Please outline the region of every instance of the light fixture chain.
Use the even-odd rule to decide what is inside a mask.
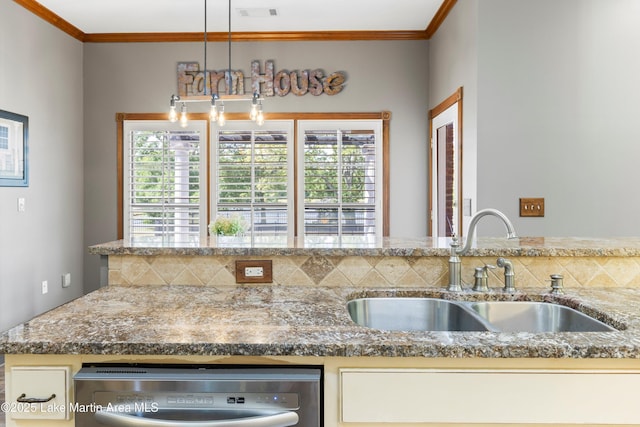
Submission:
[[[229,61],[226,82],[227,80],[227,95],[219,95],[217,87],[211,87],[210,91],[206,91],[209,83],[207,76],[207,44],[208,40],[207,15],[207,0],[204,0],[204,31],[203,35],[204,45],[204,61],[203,78],[204,86],[203,91],[205,99],[208,92],[211,96],[210,101],[210,113],[209,117],[212,122],[217,122],[219,126],[224,126],[225,121],[224,112],[224,100],[235,101],[251,101],[250,119],[254,121],[260,126],[264,123],[264,118],[262,106],[262,99],[256,90],[250,99],[242,95],[234,94],[233,85],[232,68],[232,55],[231,0],[228,1],[228,57]],[[182,98],[178,95],[173,94],[170,99],[170,106],[169,119],[171,123],[179,121],[182,127],[188,126],[187,108],[186,103],[191,102],[199,102],[204,101],[203,96],[188,96],[186,95]],[[178,117],[177,102],[181,103],[180,114]]]
[[[228,32],[229,30],[228,37],[228,57],[229,55],[228,62],[229,62],[228,67],[228,83],[227,92],[229,95],[232,93],[231,89],[232,85],[231,62],[231,45],[232,41],[231,24],[231,0],[228,0]]]
[[[207,79],[207,42],[208,38],[207,31],[207,0],[204,0],[204,68],[203,73],[204,91],[204,95],[207,96],[207,88],[208,84]]]

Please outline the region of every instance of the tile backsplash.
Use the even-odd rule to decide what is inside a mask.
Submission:
[[[284,256],[262,257],[170,255],[145,256],[141,255],[109,255],[109,285],[188,285],[211,286],[235,286],[235,260],[271,259],[273,263],[273,285],[315,286],[405,287],[426,286],[445,287],[448,282],[448,257],[354,256]],[[640,257],[512,257],[516,279],[516,286],[524,288],[548,287],[549,274],[563,274],[565,287],[640,287]],[[472,284],[474,267],[486,264],[496,265],[496,258],[474,257],[462,257],[463,282]],[[489,286],[496,288],[503,286],[502,269],[492,269],[490,273]]]

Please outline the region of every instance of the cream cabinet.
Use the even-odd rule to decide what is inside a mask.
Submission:
[[[65,420],[70,418],[69,397],[71,387],[70,368],[65,366],[15,366],[10,368],[10,374],[7,378],[7,386],[5,408],[10,418],[14,420],[32,419],[43,420]]]
[[[340,415],[342,423],[384,423],[539,424],[555,425],[562,424],[640,424],[640,411],[638,405],[640,394],[640,371],[622,370],[618,371],[556,370],[520,369],[516,370],[482,369],[441,370],[433,369],[351,369],[340,369]]]

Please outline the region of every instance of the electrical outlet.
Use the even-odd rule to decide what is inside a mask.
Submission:
[[[42,289],[42,293],[43,295],[48,293],[48,281],[44,280],[46,281],[42,281],[41,287]]]
[[[17,200],[17,206],[18,212],[25,212],[26,210],[26,201],[24,197],[19,197]]]
[[[520,217],[544,217],[545,213],[545,203],[544,198],[520,198]]]
[[[245,270],[245,277],[261,277],[264,275],[264,271],[262,267],[246,267]]]
[[[236,263],[236,283],[272,283],[273,279],[272,264],[272,260],[238,260]]]

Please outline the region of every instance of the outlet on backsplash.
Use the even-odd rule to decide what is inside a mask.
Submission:
[[[235,274],[237,283],[273,283],[272,264],[272,260],[237,260],[235,264]]]

